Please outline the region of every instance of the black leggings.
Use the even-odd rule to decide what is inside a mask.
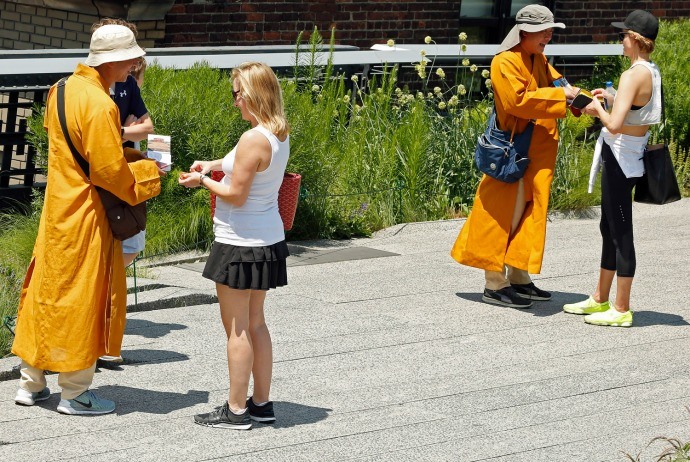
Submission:
[[[632,202],[632,190],[639,178],[627,178],[623,172],[607,143],[603,141],[602,152],[603,167],[602,165],[601,188],[602,195],[600,228],[602,240],[601,269],[616,271],[619,277],[633,277],[636,269],[636,261],[633,237]]]

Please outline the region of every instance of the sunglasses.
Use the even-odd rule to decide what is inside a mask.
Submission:
[[[618,34],[620,42],[621,41],[623,41],[628,34],[628,32],[621,32]]]
[[[241,95],[241,91],[232,90],[232,92],[233,100],[237,100],[240,95]]]

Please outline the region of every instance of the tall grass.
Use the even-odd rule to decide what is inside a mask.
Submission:
[[[27,207],[26,214],[12,213],[0,213],[0,325],[7,316],[12,316],[16,314],[19,301],[20,292],[27,268],[30,261],[37,233],[40,216],[40,205],[43,200],[42,195],[37,194],[32,205]],[[12,340],[10,333],[7,329],[0,327],[0,358],[9,352]]]

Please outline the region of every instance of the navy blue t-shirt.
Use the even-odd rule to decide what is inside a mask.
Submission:
[[[128,115],[132,114],[139,118],[148,112],[141,95],[140,90],[134,77],[129,75],[125,82],[116,82],[114,90],[113,99],[119,109],[120,113],[121,124],[123,125]]]
[[[123,124],[128,116],[132,114],[139,118],[148,112],[141,95],[140,90],[134,77],[129,75],[125,82],[116,82],[113,95],[113,99],[119,109],[121,124]],[[134,147],[134,143],[127,141],[123,145],[130,147]]]

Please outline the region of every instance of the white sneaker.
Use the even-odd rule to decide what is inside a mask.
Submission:
[[[112,356],[104,355],[100,357],[97,359],[108,362],[120,363],[124,362],[122,356]]]
[[[41,401],[47,400],[50,396],[50,391],[48,387],[46,387],[39,392],[30,392],[19,387],[15,397],[15,403],[18,404],[28,406],[33,406],[36,402]]]

